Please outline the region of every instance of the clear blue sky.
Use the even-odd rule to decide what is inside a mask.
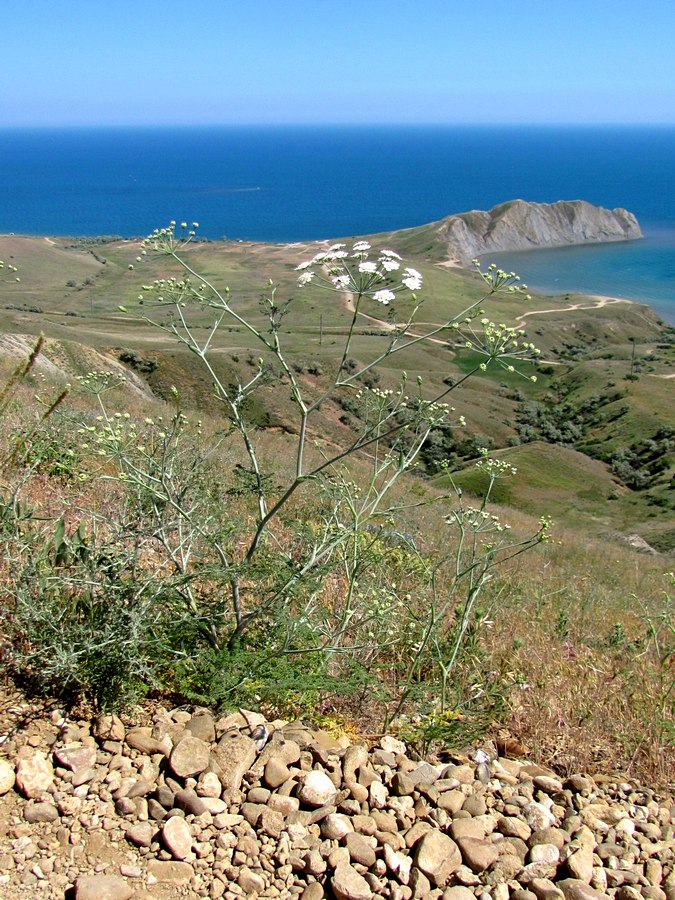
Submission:
[[[0,48],[0,125],[281,123],[286,122],[675,122],[675,4],[667,0],[366,0],[117,0],[103,4],[82,0],[18,0],[5,10]]]

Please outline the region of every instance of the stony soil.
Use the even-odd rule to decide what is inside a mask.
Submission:
[[[540,766],[479,751],[474,758],[441,764],[412,758],[401,741],[385,736],[376,745],[335,739],[297,723],[267,723],[257,713],[240,712],[217,719],[206,710],[158,709],[144,726],[109,716],[69,722],[56,710],[50,719],[18,697],[0,713],[0,897],[99,900],[242,897],[362,900],[372,897],[460,900],[675,900],[675,809],[670,798],[643,786],[609,777],[574,775],[564,780]]]

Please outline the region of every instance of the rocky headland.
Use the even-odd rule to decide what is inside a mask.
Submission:
[[[560,775],[522,759],[506,758],[487,748],[445,761],[419,759],[394,737],[349,742],[295,723],[271,722],[244,710],[217,718],[205,709],[157,709],[145,726],[107,714],[95,720],[68,721],[55,711],[49,721],[21,701],[10,709],[16,726],[5,731],[0,771],[0,897],[74,897],[78,900],[167,900],[180,897],[368,900],[375,897],[414,900],[675,900],[675,807],[666,795],[620,776]]]
[[[551,204],[530,202],[517,199],[500,204],[487,211],[474,210],[449,216],[434,224],[437,240],[447,246],[448,259],[463,265],[478,257],[488,253],[638,239],[643,236],[636,217],[624,208],[610,210],[582,200],[560,201]]]

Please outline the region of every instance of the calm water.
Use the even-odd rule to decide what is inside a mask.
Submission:
[[[628,244],[511,254],[500,263],[519,270],[530,285],[553,291],[581,290],[624,296],[646,301],[675,321],[675,127],[491,127],[487,126],[247,127],[208,128],[28,129],[0,130],[0,231],[40,234],[96,234],[143,235],[172,219],[199,220],[204,236],[286,241],[369,233],[417,225],[472,208],[485,209],[512,198],[543,202],[581,198],[609,207],[624,206],[637,214],[647,240]]]

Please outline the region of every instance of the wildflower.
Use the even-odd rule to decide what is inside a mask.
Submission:
[[[386,289],[382,289],[373,293],[372,298],[375,301],[386,305],[395,300],[395,294],[393,291]]]
[[[298,279],[298,286],[302,287],[311,282],[315,276],[314,272],[307,271],[301,274]]]
[[[406,268],[402,278],[402,282],[409,290],[413,291],[420,290],[422,286],[422,275],[417,270],[410,268]]]
[[[359,241],[354,244],[352,249],[354,253],[362,253],[366,252],[371,249],[371,245],[365,241]]]
[[[368,261],[363,261],[359,263],[358,268],[359,272],[366,274],[376,274],[377,270],[377,266],[376,263]]]

